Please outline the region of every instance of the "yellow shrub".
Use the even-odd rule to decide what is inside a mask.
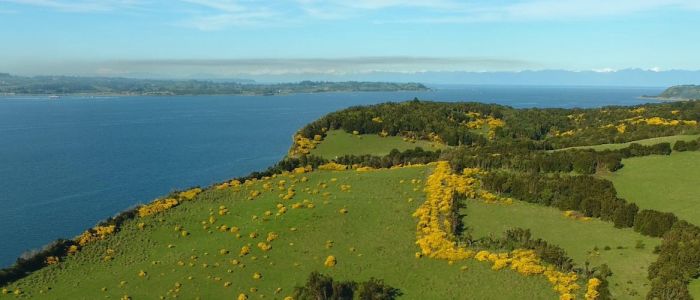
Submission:
[[[319,170],[336,171],[342,171],[347,169],[347,166],[333,162],[330,162],[319,166],[318,168]]]

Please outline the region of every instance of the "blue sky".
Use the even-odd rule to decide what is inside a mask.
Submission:
[[[22,74],[53,74],[114,75],[138,73],[213,74],[232,76],[249,74],[318,73],[357,73],[377,71],[408,72],[429,71],[507,71],[552,69],[609,71],[627,68],[700,70],[700,0],[522,0],[468,1],[446,0],[419,1],[379,0],[288,0],[266,1],[244,0],[0,0],[0,71]]]

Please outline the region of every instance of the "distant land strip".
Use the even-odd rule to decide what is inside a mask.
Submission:
[[[365,82],[352,81],[338,82],[316,81],[304,81],[293,83],[285,83],[263,84],[248,80],[215,81],[211,80],[168,80],[96,77],[50,76],[36,76],[32,77],[16,76],[5,73],[0,73],[0,95],[135,95],[158,96],[193,95],[279,95],[299,93],[348,92],[410,91],[421,91],[430,90],[425,85],[417,83]]]

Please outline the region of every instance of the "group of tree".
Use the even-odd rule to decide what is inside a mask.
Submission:
[[[358,165],[375,168],[389,168],[394,166],[407,165],[424,164],[436,161],[440,158],[441,150],[431,151],[426,151],[419,147],[412,149],[408,149],[402,152],[394,148],[389,154],[384,156],[362,155],[345,155],[334,159],[335,162],[346,165]]]
[[[341,129],[350,132],[356,131],[362,134],[378,134],[382,132],[392,136],[402,136],[420,139],[429,139],[436,134],[446,145],[473,145],[480,146],[498,140],[515,141],[531,141],[546,142],[550,147],[558,149],[567,147],[629,142],[653,137],[700,133],[700,128],[691,122],[700,122],[700,101],[691,101],[641,105],[634,107],[613,106],[585,109],[564,109],[544,108],[516,109],[506,106],[492,104],[468,103],[427,102],[415,100],[399,103],[388,103],[359,107],[353,107],[329,114],[309,124],[300,130],[300,134],[312,140],[315,135],[324,136],[328,130]],[[469,128],[464,125],[478,117],[476,116],[503,119],[505,126],[494,129],[494,139],[487,138],[483,132]],[[661,125],[639,121],[655,118],[679,121],[673,123]]]
[[[689,281],[696,280],[700,277],[700,228],[685,221],[678,221],[664,234],[662,243],[658,248],[658,258],[649,268],[649,278],[651,282],[651,290],[646,298],[650,299],[665,299],[688,300],[692,299],[688,289]]]
[[[400,290],[386,284],[381,280],[373,278],[363,282],[347,281],[335,281],[332,277],[321,274],[317,272],[312,272],[309,276],[304,286],[299,286],[295,288],[293,298],[300,300],[351,300],[355,299],[362,300],[392,300],[402,295]]]
[[[700,138],[697,138],[699,139],[689,141],[685,141],[681,140],[676,142],[674,145],[673,150],[676,151],[680,152],[689,151],[700,151]]]
[[[579,212],[588,217],[593,217],[612,222],[616,227],[621,228],[633,227],[635,231],[645,235],[659,237],[666,233],[679,220],[674,214],[648,210],[639,210],[636,204],[628,202],[624,199],[618,197],[615,188],[610,181],[587,175],[519,173],[504,171],[491,172],[482,178],[485,189],[511,196],[524,201],[557,208],[563,211],[574,210]]]

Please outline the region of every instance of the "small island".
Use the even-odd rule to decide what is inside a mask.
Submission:
[[[16,76],[6,73],[0,73],[0,95],[90,95],[155,96],[198,95],[279,95],[299,93],[348,92],[380,92],[403,91],[426,91],[430,89],[419,83],[363,82],[353,81],[340,82],[320,81],[303,81],[295,83],[256,83],[250,80],[213,81],[209,80],[164,80],[109,77],[39,76],[30,77]]]

